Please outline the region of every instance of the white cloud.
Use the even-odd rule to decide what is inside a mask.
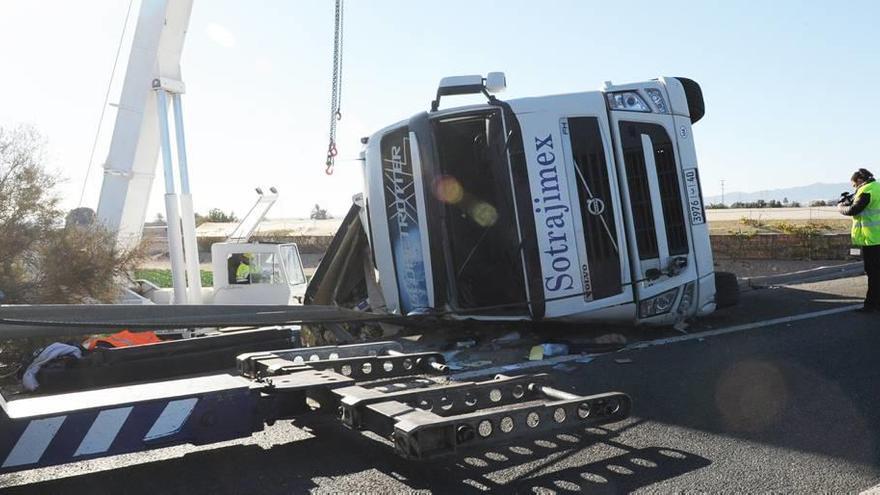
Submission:
[[[219,45],[226,48],[231,48],[236,44],[236,40],[233,34],[225,27],[216,23],[209,23],[206,29],[206,33],[210,39]]]

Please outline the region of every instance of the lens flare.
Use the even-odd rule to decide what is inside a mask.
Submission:
[[[471,208],[469,213],[476,223],[483,227],[489,227],[495,224],[498,219],[498,214],[496,209],[490,204],[481,201],[477,203]]]
[[[462,199],[464,195],[464,189],[458,180],[454,177],[446,175],[437,178],[434,183],[434,193],[437,198],[444,203],[455,204],[459,203]]]

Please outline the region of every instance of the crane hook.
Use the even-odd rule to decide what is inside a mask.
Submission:
[[[327,158],[325,164],[326,165],[325,172],[326,175],[332,175],[335,159],[338,153],[334,140],[331,140],[328,147]]]

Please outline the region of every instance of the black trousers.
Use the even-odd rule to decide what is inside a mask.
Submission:
[[[865,271],[867,275],[868,283],[868,288],[865,300],[865,307],[880,309],[880,245],[874,245],[872,246],[864,246],[861,248]]]

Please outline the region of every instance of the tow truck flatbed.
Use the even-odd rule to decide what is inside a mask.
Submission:
[[[247,437],[280,419],[337,413],[344,427],[372,432],[393,442],[397,453],[406,459],[423,460],[454,453],[465,448],[558,429],[605,424],[627,418],[631,407],[628,395],[617,392],[580,396],[556,390],[547,375],[499,376],[483,382],[444,382],[442,376],[447,370],[442,354],[434,352],[405,353],[397,342],[287,349],[239,355],[238,374],[218,374],[0,401],[3,414],[0,420],[0,474],[182,444],[206,444]]]

